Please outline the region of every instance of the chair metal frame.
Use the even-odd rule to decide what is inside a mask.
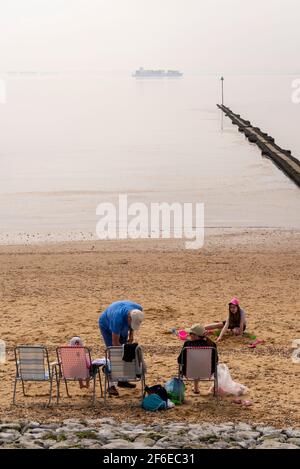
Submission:
[[[190,381],[198,380],[199,381],[214,381],[214,390],[213,395],[218,398],[218,368],[217,355],[217,351],[214,347],[202,346],[189,346],[182,349],[181,363],[179,365],[178,377],[183,380]],[[211,350],[211,355],[209,359],[210,361],[210,371],[211,369],[210,377],[206,378],[198,377],[197,376],[193,377],[187,377],[183,375],[184,357],[186,354],[186,370],[187,372],[189,350],[199,350],[199,354],[203,350]],[[215,351],[214,372],[212,370],[212,357],[213,351]]]
[[[105,373],[104,398],[104,402],[106,403],[106,401],[109,385],[111,379],[114,375],[113,370],[113,362],[111,359],[111,352],[118,350],[120,353],[120,361],[123,361],[124,368],[134,366],[135,370],[135,377],[133,377],[131,373],[127,375],[125,373],[115,377],[119,380],[117,381],[141,382],[141,400],[145,397],[145,370],[143,366],[143,352],[141,346],[137,345],[135,352],[135,359],[131,362],[126,362],[122,360],[123,347],[122,346],[111,346],[106,348],[105,355],[106,363],[104,371]],[[140,372],[141,370],[140,376],[136,376],[137,364],[139,361],[141,365]]]
[[[87,377],[75,377],[69,378],[64,376],[63,367],[63,363],[61,357],[61,349],[68,349],[74,351],[74,355],[78,349],[84,350],[85,357],[88,356],[89,362],[92,364],[90,349],[87,347],[60,346],[56,348],[57,362],[53,364],[53,367],[56,379],[56,403],[59,404],[60,394],[60,383],[63,379],[64,382],[68,399],[72,397],[69,392],[68,385],[68,381],[74,381],[86,380],[93,381],[93,392],[92,403],[95,407],[96,399],[96,380],[98,376],[100,387],[100,397],[103,398],[103,391],[100,371],[100,367],[97,367],[93,374],[90,374],[87,367]]]
[[[14,352],[16,369],[16,373],[14,382],[13,399],[13,405],[16,405],[16,399],[17,383],[21,381],[22,385],[23,395],[25,397],[29,397],[25,390],[25,382],[49,382],[50,387],[49,392],[49,398],[47,406],[50,406],[52,397],[53,379],[53,371],[50,364],[48,351],[45,346],[35,345],[22,345],[14,348]],[[30,350],[34,350],[43,352],[43,366],[37,365],[36,370],[28,371],[22,371],[22,367],[23,368],[27,367],[24,364],[24,360],[21,356],[22,351],[26,351],[27,350],[30,354]],[[41,379],[30,377],[30,374],[34,375],[38,367],[40,369]]]

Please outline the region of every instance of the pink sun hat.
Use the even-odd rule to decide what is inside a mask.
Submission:
[[[179,330],[178,332],[178,336],[181,340],[185,341],[187,339],[188,335],[188,333],[184,330]]]
[[[231,304],[235,305],[239,305],[239,300],[235,297],[233,297],[229,303],[229,306]]]

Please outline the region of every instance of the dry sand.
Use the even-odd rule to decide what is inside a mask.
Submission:
[[[7,363],[0,365],[0,419],[58,420],[69,417],[98,417],[110,415],[123,420],[151,421],[161,417],[172,420],[187,420],[191,422],[210,421],[214,422],[237,421],[272,424],[276,426],[300,426],[300,365],[292,362],[292,341],[300,338],[299,312],[300,238],[298,231],[261,230],[210,232],[203,249],[196,251],[186,251],[180,242],[168,241],[81,242],[77,243],[0,247],[0,306],[1,316],[0,337],[7,343]],[[248,348],[249,339],[228,337],[219,344],[220,362],[227,363],[234,379],[248,386],[250,390],[246,398],[253,400],[253,406],[248,408],[233,404],[230,397],[222,398],[218,405],[212,395],[207,395],[208,384],[201,384],[201,396],[192,395],[190,383],[187,389],[187,404],[159,414],[148,414],[138,407],[138,391],[120,390],[120,398],[109,399],[109,408],[99,399],[95,411],[90,406],[89,391],[80,391],[77,383],[71,384],[72,401],[64,397],[58,407],[46,409],[40,405],[46,401],[45,393],[47,385],[28,384],[30,394],[37,397],[23,399],[24,405],[16,407],[11,406],[14,372],[13,347],[18,344],[43,344],[48,346],[51,360],[55,358],[55,347],[66,343],[71,336],[80,334],[86,345],[92,346],[92,357],[102,357],[104,349],[97,325],[99,312],[114,300],[131,299],[142,304],[145,311],[145,321],[137,339],[143,345],[148,366],[147,384],[163,383],[178,372],[176,359],[182,344],[169,330],[188,326],[195,322],[205,323],[226,318],[228,300],[233,296],[239,297],[248,319],[248,330],[266,341],[254,350]]]

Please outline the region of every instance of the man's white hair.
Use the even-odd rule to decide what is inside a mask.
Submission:
[[[131,328],[134,330],[140,329],[139,328],[141,324],[144,319],[144,312],[137,309],[134,309],[130,311],[131,323]]]

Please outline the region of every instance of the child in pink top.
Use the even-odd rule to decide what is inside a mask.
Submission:
[[[75,347],[84,347],[84,345],[82,339],[79,337],[74,337],[70,340],[69,344],[70,346]],[[83,380],[79,380],[79,385],[81,389],[84,388],[89,388],[90,383],[89,379],[85,379],[85,384]],[[87,352],[86,357],[86,363],[87,369],[90,369],[91,368],[91,364],[89,355]]]

